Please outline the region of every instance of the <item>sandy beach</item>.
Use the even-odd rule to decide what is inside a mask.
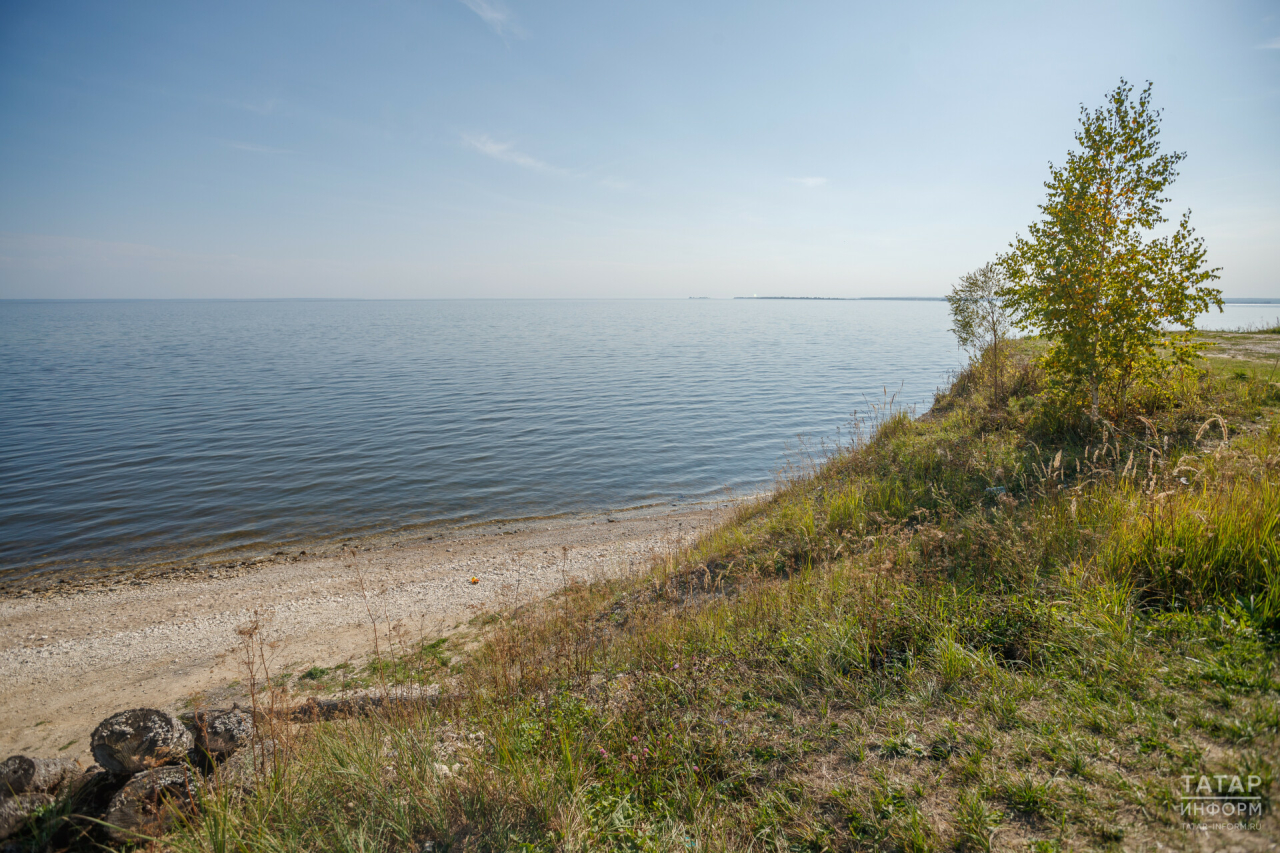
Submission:
[[[88,735],[99,720],[124,708],[147,706],[177,710],[196,697],[215,704],[238,695],[242,668],[235,655],[242,641],[236,630],[258,618],[276,668],[330,666],[367,657],[373,645],[370,611],[408,639],[446,635],[480,613],[544,597],[567,582],[616,576],[646,568],[653,557],[688,543],[723,517],[727,503],[693,508],[645,510],[466,528],[423,543],[367,546],[319,555],[281,555],[251,564],[130,577],[119,572],[0,597],[0,754],[74,757],[89,764]]]

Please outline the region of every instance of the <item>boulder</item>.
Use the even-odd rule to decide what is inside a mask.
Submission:
[[[398,713],[418,711],[428,706],[438,705],[442,698],[436,686],[431,686],[436,688],[435,692],[424,691],[391,695],[385,695],[371,692],[331,699],[319,699],[310,696],[304,703],[285,710],[280,716],[293,722],[306,723],[352,718],[383,713]]]
[[[197,712],[192,716],[190,727],[194,734],[195,746],[214,758],[220,759],[249,745],[252,740],[254,727],[251,714],[237,707],[232,708]]]
[[[22,793],[0,800],[0,840],[6,839],[21,829],[33,812],[39,808],[53,802],[52,795],[41,792]]]
[[[106,802],[122,787],[126,780],[124,777],[110,772],[95,764],[80,774],[68,779],[58,791],[60,797],[72,802],[80,803],[93,800],[101,800],[101,806],[105,809]]]
[[[49,759],[33,758],[21,755],[13,755],[0,764],[0,798],[6,798],[26,793],[54,793],[66,782],[81,775],[83,771],[76,762],[66,759]]]
[[[177,719],[160,710],[141,708],[120,712],[101,722],[91,735],[91,749],[95,759],[105,769],[116,774],[129,775],[184,760],[194,745],[194,737]]]
[[[111,800],[103,821],[109,825],[108,834],[116,842],[135,841],[160,835],[171,826],[176,815],[194,809],[201,779],[186,766],[164,766],[137,773]]]
[[[274,765],[273,761],[276,749],[276,742],[268,740],[261,743],[256,748],[246,748],[235,753],[219,766],[212,777],[214,785],[236,790],[245,795],[252,795],[255,791],[264,764],[268,774]]]

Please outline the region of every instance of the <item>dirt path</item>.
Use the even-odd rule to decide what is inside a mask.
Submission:
[[[398,623],[413,637],[443,635],[479,613],[546,596],[569,580],[601,578],[646,569],[652,557],[691,541],[727,512],[723,506],[657,513],[644,511],[523,525],[472,529],[413,546],[392,546],[340,556],[262,563],[239,577],[218,577],[214,572],[35,594],[0,601],[0,757],[19,752],[31,755],[76,757],[89,764],[88,736],[98,721],[116,711],[140,705],[175,709],[198,693],[214,703],[234,693],[242,670],[234,655],[241,640],[236,631],[258,615],[278,666],[328,666],[366,656],[372,647],[369,611]]]

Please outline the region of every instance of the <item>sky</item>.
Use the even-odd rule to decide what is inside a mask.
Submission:
[[[1038,216],[1050,163],[1063,163],[1082,105],[1097,107],[1121,79],[1153,82],[1165,149],[1187,152],[1166,213],[1190,209],[1226,297],[1280,297],[1280,2],[937,3],[444,0],[237,2],[5,0],[0,6],[0,298],[494,298],[523,297],[940,296],[964,273],[992,259]]]

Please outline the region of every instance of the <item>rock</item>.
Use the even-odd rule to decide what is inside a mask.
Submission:
[[[411,713],[439,703],[446,698],[440,695],[438,685],[432,685],[428,688],[408,690],[391,695],[376,693],[367,693],[332,699],[308,698],[304,703],[278,714],[282,718],[293,722],[308,723],[372,715],[376,713]]]
[[[184,760],[194,745],[194,737],[179,721],[167,713],[155,709],[139,708],[118,713],[101,722],[93,732],[91,738],[91,749],[96,760],[105,769],[117,774],[128,775]]]
[[[21,755],[13,755],[0,764],[0,799],[22,794],[35,792],[54,793],[65,781],[79,776],[82,772],[78,764],[73,761],[65,759],[48,759],[32,758]]]
[[[0,800],[0,840],[6,839],[21,829],[33,812],[39,808],[53,802],[53,798],[50,794],[38,792],[20,794]]]
[[[115,793],[119,791],[126,781],[124,777],[110,772],[96,765],[92,765],[89,769],[77,776],[68,779],[58,791],[59,799],[74,804],[78,808],[90,803],[97,803],[96,812],[101,813]]]
[[[113,840],[120,842],[142,840],[162,834],[171,824],[178,813],[193,810],[201,779],[186,766],[165,766],[137,773],[110,801],[104,820],[109,825],[108,834]]]
[[[247,746],[251,743],[253,735],[253,720],[250,713],[235,707],[231,709],[224,709],[196,712],[193,716],[190,726],[193,732],[196,746],[214,758],[222,758]]]
[[[93,763],[88,769],[79,772],[74,776],[69,777],[58,791],[59,796],[70,799],[82,797],[90,792],[104,788],[111,788],[113,793],[124,785],[126,778],[119,774],[113,773]]]
[[[213,777],[213,785],[232,788],[246,795],[252,795],[255,791],[260,775],[260,771],[265,764],[267,772],[271,772],[276,749],[275,741],[268,740],[261,743],[255,748],[246,748],[235,753],[217,768]]]

